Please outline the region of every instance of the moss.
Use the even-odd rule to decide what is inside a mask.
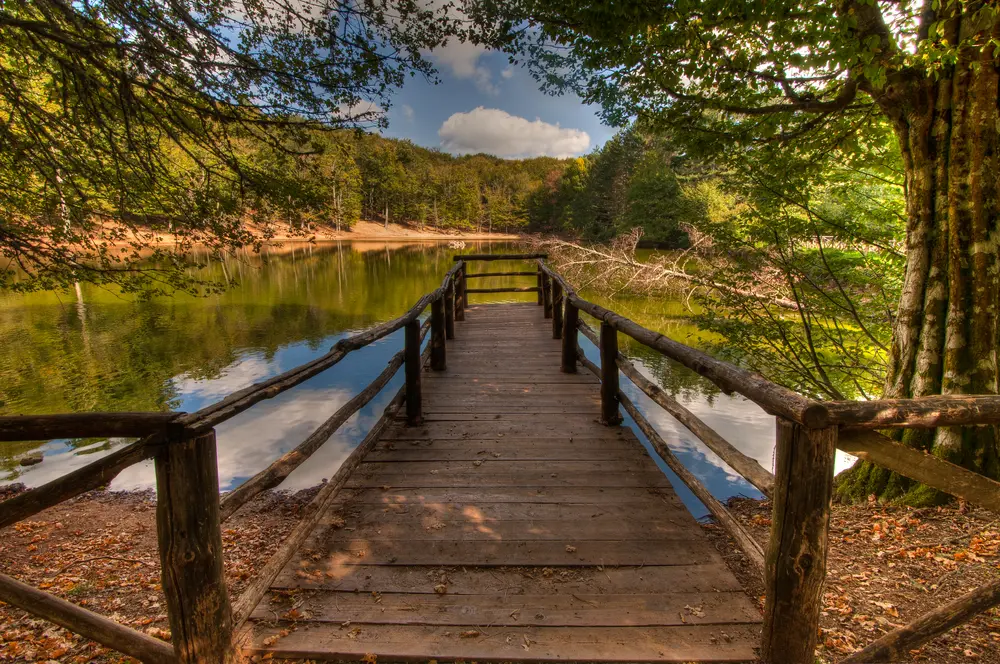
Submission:
[[[864,461],[859,462],[836,478],[834,496],[838,502],[849,503],[864,503],[872,494],[881,502],[891,502],[895,504],[917,507],[926,507],[944,505],[952,499],[949,495],[927,486],[913,481],[897,473]]]
[[[914,507],[931,507],[943,505],[951,501],[951,496],[931,487],[922,484],[912,483],[912,487],[902,496],[896,501],[897,503]]]

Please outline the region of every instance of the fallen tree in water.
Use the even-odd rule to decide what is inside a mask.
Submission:
[[[698,250],[709,243],[708,237],[695,233],[692,228],[686,232],[694,238],[691,247],[673,255],[654,255],[644,261],[637,259],[636,250],[643,234],[641,229],[636,228],[629,233],[615,238],[609,245],[588,245],[557,239],[547,239],[537,244],[546,251],[553,266],[582,288],[603,284],[615,294],[626,292],[647,295],[665,292],[687,292],[690,297],[698,288],[708,293],[715,291],[761,300],[784,309],[797,310],[802,306],[796,300],[780,295],[780,284],[773,279],[762,281],[759,290],[749,290],[725,284],[697,271]]]

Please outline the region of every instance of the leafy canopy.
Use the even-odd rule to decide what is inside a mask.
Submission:
[[[9,0],[0,6],[0,249],[10,262],[0,266],[0,287],[45,288],[80,280],[117,283],[130,290],[190,286],[176,250],[148,249],[157,232],[171,231],[181,241],[181,254],[196,241],[220,251],[251,242],[241,215],[295,192],[294,174],[255,159],[254,144],[264,144],[279,152],[307,152],[317,147],[306,139],[306,130],[380,125],[390,92],[410,76],[434,76],[434,70],[423,54],[450,39],[478,38],[456,4],[385,0],[126,0]],[[139,269],[142,257],[161,264],[161,270]]]

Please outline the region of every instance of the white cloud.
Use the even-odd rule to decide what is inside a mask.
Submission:
[[[193,378],[188,373],[173,378],[174,387],[178,392],[186,397],[195,397],[207,400],[220,398],[251,385],[255,382],[271,375],[271,367],[265,359],[259,356],[247,356],[235,362],[221,371],[215,378],[207,379]]]
[[[488,51],[485,47],[468,41],[464,42],[454,40],[431,52],[431,56],[437,65],[449,69],[456,78],[473,80],[477,88],[482,92],[493,95],[499,94],[499,90],[492,80],[492,72],[480,63],[480,58]]]
[[[581,154],[589,148],[590,138],[586,132],[578,129],[563,128],[540,120],[530,121],[498,109],[488,109],[481,106],[469,112],[452,114],[442,125],[438,132],[443,148],[456,154],[472,154],[482,152],[504,157],[520,157],[549,156],[563,158]]]
[[[407,104],[403,104],[401,107],[402,112],[405,119],[410,122],[414,121],[415,114],[414,110],[411,106]]]
[[[385,113],[385,109],[377,104],[369,101],[361,101],[353,105],[341,104],[337,107],[341,120],[348,122],[355,122],[363,124],[375,123]]]
[[[501,77],[504,79],[508,79],[512,78],[514,74],[514,70],[512,66],[509,66],[501,71]]]

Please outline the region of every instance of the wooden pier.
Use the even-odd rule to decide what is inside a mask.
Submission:
[[[226,397],[194,413],[93,413],[0,417],[0,441],[119,436],[137,439],[77,470],[0,502],[0,530],[107,483],[125,468],[149,458],[156,462],[159,562],[172,643],[167,643],[0,572],[0,600],[150,664],[227,664],[251,657],[383,661],[760,661],[771,664],[812,664],[819,630],[835,452],[838,448],[1000,513],[1000,483],[896,442],[875,430],[1000,425],[1000,395],[946,395],[918,399],[819,402],[677,342],[583,298],[537,254],[459,256],[438,287],[397,318],[340,340],[324,355]],[[374,379],[294,448],[220,499],[214,427],[338,364],[344,357],[402,329],[403,347]],[[280,484],[403,370],[406,381],[368,434],[302,510],[302,518],[238,597],[231,598],[223,574],[221,525],[254,497]],[[621,333],[701,375],[726,392],[738,393],[776,417],[775,473],[763,468],[636,369],[617,349]],[[663,437],[619,386],[622,375],[773,502],[770,542],[764,548],[679,460]],[[845,660],[844,664],[892,661],[1000,602],[1000,581],[993,581],[883,636]],[[653,451],[700,500],[764,580],[765,600],[762,614],[709,543],[631,428],[620,425],[625,411]],[[469,293],[536,292],[537,304],[467,306]],[[476,261],[537,260],[537,271],[468,272]],[[535,286],[467,289],[467,279],[534,275]],[[599,349],[600,364],[587,359],[577,343],[582,334]]]
[[[447,349],[447,371],[423,373],[423,423],[413,427],[397,419],[353,473],[340,497],[330,506],[314,532],[282,571],[252,615],[255,652],[287,657],[359,659],[370,652],[381,660],[420,659],[478,660],[751,661],[759,638],[761,616],[630,428],[601,425],[599,382],[593,375],[559,373],[560,345],[538,306],[513,304],[470,307]]]

